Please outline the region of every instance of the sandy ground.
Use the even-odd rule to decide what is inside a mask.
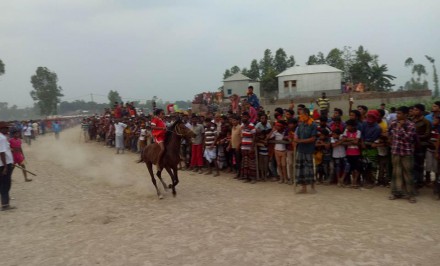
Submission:
[[[79,127],[62,132],[59,142],[51,136],[42,137],[25,149],[29,169],[39,174],[33,182],[25,183],[21,172],[16,170],[13,175],[12,202],[19,209],[0,213],[0,265],[400,265],[439,265],[440,243],[440,202],[434,201],[429,190],[423,191],[417,204],[410,204],[405,200],[387,201],[388,189],[358,190],[319,186],[317,195],[294,195],[292,186],[271,183],[245,184],[232,179],[231,175],[224,174],[218,177],[182,172],[176,199],[168,192],[163,200],[158,200],[144,165],[134,163],[138,156],[133,154],[115,155],[114,150],[97,143],[79,143]]]

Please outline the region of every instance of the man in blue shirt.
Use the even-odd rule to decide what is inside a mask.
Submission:
[[[260,105],[258,97],[253,92],[253,86],[249,86],[248,89],[247,98],[247,102],[253,107],[257,110],[259,109]]]
[[[57,122],[59,121],[54,121],[52,125],[52,131],[54,132],[56,140],[57,139],[59,139],[59,134],[61,130],[61,125]]]

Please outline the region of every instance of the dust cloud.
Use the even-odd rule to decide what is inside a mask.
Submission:
[[[100,184],[105,184],[114,187],[121,187],[130,186],[138,193],[145,195],[146,191],[149,194],[155,194],[155,190],[151,182],[147,169],[143,163],[137,164],[140,155],[125,151],[125,154],[115,154],[115,149],[104,146],[103,142],[91,142],[85,143],[83,138],[80,137],[80,128],[72,128],[61,133],[57,141],[53,135],[42,136],[29,147],[24,144],[24,152],[27,149],[38,149],[38,160],[46,161],[70,171],[75,176],[84,177],[90,179],[93,183]]]

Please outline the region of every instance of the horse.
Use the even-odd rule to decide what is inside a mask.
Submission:
[[[168,188],[172,189],[173,196],[176,196],[176,190],[175,188],[179,182],[178,175],[178,165],[181,159],[180,156],[180,147],[182,138],[188,139],[196,136],[195,133],[184,125],[184,124],[179,118],[167,131],[165,141],[165,149],[162,161],[163,168],[167,171],[171,178],[172,182],[168,187],[161,177],[162,168],[158,170],[157,175],[163,186],[166,192]],[[160,149],[159,145],[156,143],[152,143],[145,147],[144,148],[141,153],[140,159],[138,163],[144,162],[146,165],[151,178],[152,182],[156,189],[159,199],[164,198],[157,186],[156,180],[153,173],[153,164],[157,165],[159,159],[158,157]]]

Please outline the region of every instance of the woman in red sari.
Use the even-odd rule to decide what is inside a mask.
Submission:
[[[21,145],[22,143],[20,137],[21,133],[17,130],[13,130],[13,136],[14,137],[9,140],[14,162],[14,164],[18,165],[24,169],[25,169],[24,159],[25,159]],[[27,172],[23,169],[23,174],[26,182],[29,182],[33,180],[28,178],[27,177]]]

